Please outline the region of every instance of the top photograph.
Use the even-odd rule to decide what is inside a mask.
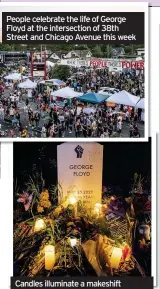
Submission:
[[[66,138],[70,139],[77,138],[106,138],[141,139],[146,137],[146,116],[148,120],[148,113],[146,109],[146,96],[145,81],[146,76],[145,63],[145,58],[146,52],[144,40],[140,41],[142,43],[127,42],[123,41],[98,43],[98,41],[92,41],[85,43],[74,42],[66,39],[58,43],[53,41],[53,44],[40,42],[32,44],[29,43],[23,44],[16,42],[12,45],[15,35],[11,33],[14,31],[14,26],[10,25],[11,16],[4,16],[8,20],[4,20],[2,12],[2,23],[8,22],[5,33],[1,27],[0,52],[0,138]],[[51,37],[51,34],[46,34],[44,38]],[[4,41],[3,34],[6,33],[6,41]],[[57,37],[55,33],[52,32],[52,36]],[[108,30],[110,25],[105,25]],[[145,36],[145,28],[143,31]],[[23,22],[21,26],[23,29]]]

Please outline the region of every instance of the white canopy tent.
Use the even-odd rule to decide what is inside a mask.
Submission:
[[[46,86],[49,82],[51,85],[58,86],[65,85],[65,82],[62,81],[58,79],[49,79],[45,81],[45,80],[40,81],[39,84],[46,84]]]
[[[132,106],[134,107],[140,99],[140,97],[138,97],[127,92],[127,91],[124,90],[114,94],[107,99],[107,102],[116,103],[116,104],[120,104],[128,106]]]
[[[11,73],[13,74],[8,74],[10,75],[3,77],[7,80],[20,80],[28,78],[27,77],[20,75],[22,74],[16,73]]]
[[[144,109],[145,109],[145,102],[144,98],[141,98],[139,102],[137,103],[135,107],[137,108]]]
[[[23,82],[18,85],[19,88],[28,89],[33,89],[38,85],[34,82],[33,82],[29,79],[27,79],[27,80]]]
[[[51,93],[53,96],[60,97],[68,99],[70,99],[81,96],[83,94],[81,93],[75,92],[72,88],[68,87],[64,87],[66,88],[62,88],[58,90]]]

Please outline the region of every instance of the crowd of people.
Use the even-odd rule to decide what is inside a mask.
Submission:
[[[97,93],[99,91],[100,87],[112,87],[119,90],[125,90],[134,95],[144,97],[144,74],[138,75],[137,76],[135,72],[129,73],[124,73],[122,72],[113,74],[104,69],[100,69],[95,71],[90,70],[88,71],[84,68],[79,69],[77,68],[73,69],[74,75],[74,77],[69,79],[67,83],[67,85],[69,85],[73,86],[75,90],[81,92],[86,93],[89,89],[93,90]]]
[[[2,137],[6,136],[17,137],[41,137],[45,138],[50,137],[67,137],[71,135],[73,137],[98,137],[102,138],[113,137],[121,137],[124,123],[128,129],[128,137],[140,137],[140,134],[137,123],[141,120],[141,109],[136,110],[130,107],[119,105],[113,108],[109,107],[104,103],[96,105],[92,105],[93,112],[87,114],[83,112],[84,103],[80,103],[75,97],[69,104],[66,100],[61,101],[61,106],[58,105],[56,99],[49,94],[48,91],[41,91],[37,88],[32,91],[32,97],[30,100],[27,96],[21,89],[19,89],[17,84],[13,84],[9,87],[5,88],[5,82],[4,85],[4,89],[1,93],[0,97],[0,136]],[[96,71],[95,70],[86,72],[82,67],[79,71],[75,70],[73,72],[73,77],[67,80],[66,85],[73,88],[75,91],[84,92],[91,91],[98,92],[101,86],[113,87],[119,90],[125,90],[139,96],[144,97],[144,82],[142,78],[139,78],[133,73],[110,74],[104,70]],[[11,125],[10,129],[4,130],[1,129],[1,125],[3,122],[7,122]]]

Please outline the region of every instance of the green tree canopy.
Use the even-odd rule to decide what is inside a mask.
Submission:
[[[71,75],[70,67],[66,65],[56,65],[51,69],[50,74],[50,78],[64,80],[62,81],[66,81]]]
[[[92,50],[93,56],[98,57],[103,57],[103,53],[101,49],[101,46],[97,45],[96,45],[93,50],[93,52]]]

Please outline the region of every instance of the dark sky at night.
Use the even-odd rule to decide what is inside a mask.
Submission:
[[[100,143],[104,145],[103,156],[103,185],[107,185],[120,186],[122,190],[126,192],[130,190],[131,184],[131,180],[135,173],[141,174],[147,177],[151,172],[151,141],[149,142],[116,142]],[[14,178],[23,189],[24,181],[27,181],[26,175],[24,179],[24,174],[21,173],[25,171],[28,175],[32,175],[32,170],[33,164],[37,164],[37,167],[40,167],[40,161],[39,159],[41,155],[40,152],[44,147],[45,158],[43,155],[43,173],[46,180],[46,184],[51,185],[51,184],[55,185],[57,181],[57,168],[53,166],[51,160],[57,160],[57,146],[63,142],[21,142],[20,143],[16,142],[14,145]]]

